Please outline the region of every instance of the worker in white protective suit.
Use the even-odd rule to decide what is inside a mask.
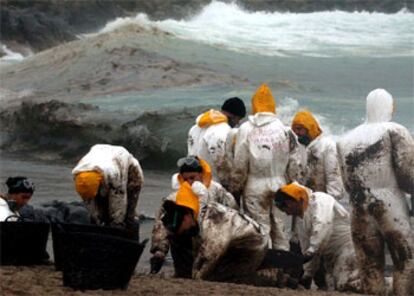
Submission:
[[[199,181],[195,181],[192,186],[187,182],[183,183],[178,191],[173,193],[163,202],[161,214],[159,219],[165,230],[168,244],[171,248],[172,256],[174,261],[175,275],[179,277],[218,281],[231,281],[252,276],[261,264],[267,250],[268,236],[258,223],[235,210],[213,201],[207,202],[200,195],[200,188],[195,188]],[[152,270],[157,273],[160,269]]]
[[[393,265],[393,290],[395,295],[414,295],[414,231],[410,228],[408,204],[404,193],[414,194],[414,141],[408,130],[404,127],[391,121],[393,110],[393,98],[385,89],[375,89],[367,95],[367,121],[344,135],[338,142],[338,151],[341,157],[345,187],[350,194],[350,202],[352,206],[352,235],[361,272],[362,285],[365,293],[380,294],[384,292],[384,245],[386,244],[391,254]]]
[[[188,156],[181,159],[177,162],[180,172],[173,176],[173,188],[174,192],[169,195],[163,202],[170,200],[175,200],[176,193],[182,185],[186,182],[194,187],[202,204],[207,204],[212,202],[216,202],[238,211],[238,205],[232,194],[228,192],[217,182],[212,179],[211,169],[207,162],[200,158],[195,156]],[[165,212],[162,206],[153,227],[152,236],[152,245],[150,251],[153,255],[151,260],[152,272],[157,273],[165,261],[165,257],[170,248],[167,230],[161,219]],[[176,256],[182,253],[180,258],[185,258],[186,250],[193,239],[183,236],[182,239],[175,243],[171,248],[171,252]],[[181,276],[188,275],[188,264],[180,264],[182,260],[177,259],[175,263],[176,267],[176,275]]]
[[[217,178],[222,186],[228,190],[231,190],[232,175],[234,168],[234,164],[235,160],[234,157],[236,138],[239,127],[234,127],[228,132],[225,145],[225,150],[222,158],[217,160],[217,167],[219,168],[217,171]],[[237,196],[237,202],[240,206],[240,196]]]
[[[271,237],[273,249],[289,250],[289,243],[282,218],[284,214],[279,211],[268,197],[268,191],[276,191],[282,186],[298,178],[300,174],[300,159],[296,137],[290,128],[285,126],[276,116],[276,104],[270,88],[264,83],[258,89],[252,99],[252,109],[253,115],[249,116],[248,121],[241,125],[236,136],[234,159],[234,164],[230,189],[233,194],[242,195],[242,201],[244,212],[268,230]]]
[[[294,132],[297,136],[302,156],[302,160],[304,174],[300,181],[314,191],[324,192],[329,194],[338,200],[342,198],[345,192],[337,153],[337,149],[335,141],[325,135],[317,119],[313,116],[311,112],[305,110],[296,113],[293,119],[291,127]],[[315,284],[322,289],[327,288],[324,264],[320,264],[320,269],[315,275]],[[291,244],[299,243],[295,235],[291,240]],[[295,217],[293,217],[293,228],[296,223]]]
[[[197,181],[201,182],[206,187],[205,195],[203,195],[204,200],[203,202],[215,201],[234,209],[238,210],[239,206],[232,194],[225,189],[221,184],[213,180],[211,167],[207,162],[198,156],[190,155],[182,158],[177,161],[177,166],[179,169],[179,173],[172,176],[172,190],[178,190],[183,183],[187,182],[191,185]]]
[[[188,146],[188,155],[193,155],[198,156],[208,162],[212,170],[214,180],[219,181],[218,171],[224,161],[226,140],[233,127],[237,126],[240,121],[246,114],[246,109],[243,101],[240,98],[234,97],[226,100],[223,104],[220,111],[212,109],[198,116],[196,120],[196,124],[191,128],[188,134],[187,144]],[[228,170],[220,175],[225,176],[228,172]]]
[[[305,146],[305,156],[304,175],[301,182],[314,191],[324,192],[332,196],[339,201],[345,193],[338,156],[336,144],[334,140],[329,137],[325,136],[318,122],[311,112],[307,111],[299,111],[294,117],[292,123],[292,129],[297,136],[299,143]]]
[[[144,179],[143,173],[139,163],[124,147],[101,144],[93,146],[87,154],[81,159],[72,172],[74,179],[76,190],[83,200],[91,215],[92,219],[96,224],[101,225],[124,227],[128,229],[137,229],[138,221],[136,210],[140,191],[143,185]]]
[[[332,290],[347,291],[359,291],[360,287],[359,276],[354,247],[352,241],[350,221],[350,217],[348,211],[338,202],[331,196],[322,192],[313,192],[308,188],[299,184],[294,182],[279,189],[274,196],[274,200],[277,207],[284,212],[297,217],[297,225],[296,229],[298,237],[300,241],[301,250],[306,259],[311,261],[304,265],[304,273],[300,281],[305,287],[309,289],[315,274],[320,267],[320,263],[324,265],[326,271],[326,275],[327,288]]]

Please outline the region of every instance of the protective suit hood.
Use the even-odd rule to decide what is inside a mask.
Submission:
[[[313,115],[312,113],[306,110],[298,112],[297,112],[292,122],[292,127],[294,126],[293,125],[297,124],[301,125],[308,130],[309,135],[313,141],[316,138],[323,132],[318,121]]]
[[[249,121],[255,126],[263,126],[270,123],[275,121],[278,120],[275,114],[274,113],[266,112],[260,112],[249,116]]]
[[[309,199],[312,193],[310,189],[303,186],[296,182],[291,182],[293,183],[284,186],[280,189],[282,192],[290,196],[290,197],[296,201],[303,201],[304,209],[305,211],[307,208],[309,203]]]
[[[252,99],[252,113],[255,114],[261,112],[265,112],[276,113],[276,103],[274,98],[269,87],[265,84],[262,84],[257,90]]]
[[[212,179],[212,173],[210,165],[204,160],[199,157],[198,159],[202,168],[202,182],[207,188],[210,186]],[[179,175],[178,173],[177,177],[179,184],[179,185],[183,185],[185,182],[180,173]],[[174,175],[172,181],[173,188],[175,187],[174,182]]]
[[[193,211],[194,213],[194,217],[197,218],[199,214],[200,210],[200,205],[198,197],[192,190],[191,186],[188,182],[184,182],[180,187],[176,195],[176,205],[182,206],[187,208]]]
[[[99,172],[95,171],[86,171],[78,173],[75,177],[75,186],[76,190],[80,196],[84,199],[90,199],[95,198],[98,192],[100,186],[103,179],[103,175]]]
[[[197,117],[196,121],[197,125],[201,128],[206,128],[213,125],[221,123],[227,123],[228,119],[222,112],[212,109],[206,112],[205,112]]]
[[[366,99],[367,101],[366,110],[367,114],[367,118],[366,122],[368,123],[387,122],[391,121],[392,117],[393,109],[393,98],[390,93],[389,93],[384,89],[375,89],[369,93]]]

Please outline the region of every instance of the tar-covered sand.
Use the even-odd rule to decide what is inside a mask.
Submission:
[[[354,294],[331,292],[326,292],[314,290],[299,290],[281,289],[270,287],[260,287],[226,283],[222,283],[165,277],[161,275],[134,275],[131,280],[127,290],[117,290],[107,291],[101,290],[77,291],[67,287],[63,287],[62,277],[62,273],[55,271],[53,265],[46,266],[23,267],[7,266],[0,267],[0,296],[6,296],[15,295],[22,296],[54,295],[58,296],[63,295],[103,295],[144,295],[148,296],[155,295],[244,295],[252,296],[259,295],[276,295],[280,296],[301,295],[358,295]]]

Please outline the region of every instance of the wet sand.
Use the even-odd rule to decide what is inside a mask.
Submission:
[[[295,296],[298,295],[330,295],[334,296],[345,295],[361,295],[355,294],[302,290],[297,290],[281,289],[269,287],[259,287],[244,285],[191,280],[166,277],[162,275],[134,275],[127,290],[114,290],[110,291],[98,290],[92,290],[83,292],[74,290],[63,286],[62,281],[62,273],[55,271],[53,265],[48,266],[21,267],[9,266],[0,268],[0,291],[2,296],[49,295],[54,295],[58,296],[63,295],[123,295],[144,295],[148,296],[155,295],[242,295],[250,296],[263,295]]]

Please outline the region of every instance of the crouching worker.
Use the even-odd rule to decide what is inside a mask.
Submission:
[[[233,281],[254,274],[262,262],[267,249],[268,237],[262,228],[255,221],[235,210],[213,201],[208,203],[199,202],[199,196],[195,194],[189,183],[184,182],[178,191],[165,200],[162,207],[162,214],[160,218],[165,230],[168,241],[166,247],[170,246],[175,268],[176,276],[215,281]],[[152,270],[153,274],[158,271],[159,270]]]
[[[172,186],[173,190],[178,190],[180,186],[185,182],[188,182],[192,187],[194,183],[194,190],[196,190],[199,197],[203,203],[207,203],[211,201],[214,201],[234,209],[239,209],[238,203],[231,193],[230,193],[219,183],[213,180],[211,167],[205,160],[197,156],[189,155],[178,160],[177,165],[179,169],[179,173],[172,176]]]
[[[309,189],[295,182],[288,185],[283,186],[276,192],[274,201],[277,207],[288,215],[293,215],[298,217],[296,230],[299,238],[302,254],[310,261],[304,265],[304,273],[300,281],[302,285],[309,289],[311,286],[314,275],[319,268],[322,260],[326,271],[326,281],[328,285],[328,289],[333,289],[341,291],[360,291],[360,284],[355,252],[352,241],[349,214],[345,208],[331,196],[325,193],[319,192],[313,192]]]
[[[8,189],[8,193],[5,195],[0,195],[0,222],[6,221],[16,221],[20,215],[19,210],[28,203],[32,196],[35,189],[34,184],[25,177],[9,177],[6,182]]]
[[[101,144],[93,146],[90,150],[79,162],[72,172],[74,179],[76,190],[83,200],[91,215],[92,220],[97,224],[130,229],[138,229],[138,219],[136,213],[136,209],[140,191],[143,185],[144,179],[142,170],[138,161],[124,148],[120,146],[104,145]]]
[[[167,253],[171,248],[171,252],[176,259],[174,261],[176,277],[191,277],[192,267],[192,262],[187,261],[192,259],[192,237],[184,235],[177,236],[171,245],[168,236],[168,232],[162,220],[166,212],[164,203],[175,202],[177,192],[183,184],[188,183],[197,194],[200,203],[205,204],[212,202],[216,202],[238,211],[238,205],[232,194],[226,191],[221,184],[212,180],[212,173],[209,164],[201,158],[194,156],[188,156],[178,160],[177,165],[179,169],[179,173],[172,176],[172,187],[174,191],[164,200],[154,225],[152,233],[152,246],[150,251],[153,255],[151,262],[152,268],[151,272],[155,273],[159,271],[163,264]]]

